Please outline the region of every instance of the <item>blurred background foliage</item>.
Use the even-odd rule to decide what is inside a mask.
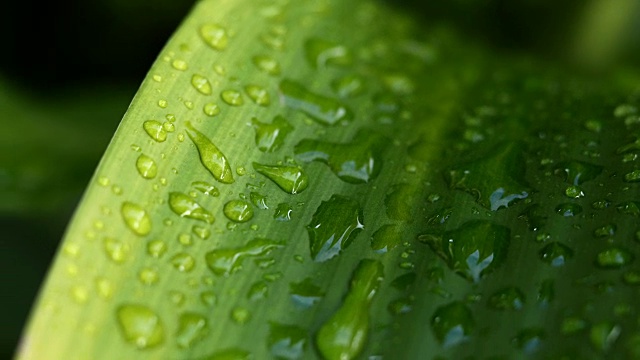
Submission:
[[[11,358],[24,322],[68,221],[91,175],[137,88],[165,42],[187,13],[194,0],[157,0],[153,2],[138,0],[104,0],[88,1],[73,0],[64,2],[43,2],[35,6],[28,2],[11,2],[3,13],[4,19],[0,23],[3,51],[0,61],[0,106],[2,130],[0,134],[0,225],[2,229],[0,259],[4,287],[2,299],[3,320],[0,324],[0,358]],[[426,27],[434,24],[451,26],[461,37],[490,49],[496,53],[519,53],[563,66],[590,76],[617,73],[620,81],[625,81],[625,72],[636,74],[630,79],[638,79],[636,70],[640,61],[640,1],[636,0],[387,0],[391,4],[403,7],[415,14]]]

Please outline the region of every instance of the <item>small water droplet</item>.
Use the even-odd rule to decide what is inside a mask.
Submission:
[[[140,349],[144,349],[156,347],[164,342],[165,333],[163,324],[159,316],[147,306],[136,304],[121,305],[117,310],[116,314],[120,327],[121,332],[125,340]]]
[[[602,238],[614,236],[617,229],[617,228],[615,224],[609,224],[599,227],[594,230],[594,236],[598,238]]]
[[[565,203],[558,205],[555,210],[557,211],[555,212],[565,217],[570,217],[575,216],[581,213],[583,209],[580,205],[573,203]]]
[[[95,282],[96,290],[99,296],[104,299],[111,299],[115,290],[115,287],[112,282],[107,279],[102,277],[98,277]]]
[[[243,262],[246,257],[253,257],[264,256],[268,254],[273,250],[283,247],[283,243],[267,239],[262,239],[258,238],[250,241],[244,246],[233,248],[219,248],[207,253],[205,257],[207,265],[214,274],[221,276],[227,276],[241,269]]]
[[[308,177],[303,169],[295,166],[277,165],[265,165],[254,162],[253,167],[257,172],[267,177],[280,187],[281,189],[290,194],[297,194],[305,190],[309,184]]]
[[[570,186],[566,188],[565,192],[564,192],[566,196],[573,199],[578,198],[585,196],[585,195],[581,188],[577,186]]]
[[[129,202],[123,202],[121,209],[121,214],[128,228],[138,236],[144,236],[150,233],[152,227],[151,223],[151,219],[148,213],[140,206],[136,204]]]
[[[564,265],[566,260],[573,258],[573,250],[567,246],[561,243],[557,242],[551,242],[541,249],[539,253],[540,258],[545,262],[555,267],[562,266]]]
[[[463,302],[455,301],[437,308],[434,313],[431,320],[431,326],[435,336],[440,343],[446,348],[456,345],[468,339],[469,336],[476,326],[470,310]]]
[[[171,258],[170,262],[174,268],[181,272],[190,272],[194,267],[196,262],[194,258],[190,255],[186,253],[178,253]]]
[[[636,217],[640,217],[640,202],[636,201],[628,201],[626,202],[620,203],[616,208],[619,213],[630,215]]]
[[[176,333],[176,343],[181,348],[190,348],[195,344],[199,342],[205,338],[209,331],[208,323],[206,319],[203,315],[189,312],[190,313],[183,313],[180,317],[178,323],[178,329]]]
[[[259,209],[264,210],[269,209],[269,207],[266,202],[267,201],[267,197],[259,193],[255,192],[251,192],[250,195],[250,199],[253,204]]]
[[[198,131],[187,121],[186,125],[189,130],[187,133],[197,149],[199,154],[200,160],[203,165],[217,181],[226,184],[230,184],[234,182],[233,174],[230,167],[229,162],[225,155],[203,134]]]
[[[188,65],[187,62],[181,59],[175,59],[171,64],[174,69],[181,71],[185,71],[188,69]]]
[[[532,327],[534,328],[527,328],[520,331],[513,340],[517,347],[523,350],[525,353],[530,354],[534,353],[539,347],[542,342],[546,336],[545,331],[541,328]]]
[[[194,88],[199,92],[204,95],[211,95],[212,93],[212,88],[211,84],[207,78],[203,76],[198,74],[194,74],[191,79],[191,83]]]
[[[158,142],[162,142],[166,141],[167,137],[167,133],[163,126],[159,121],[153,120],[148,120],[143,123],[143,128],[148,135],[154,140]]]
[[[275,76],[280,75],[281,71],[280,64],[273,58],[269,56],[265,55],[257,55],[252,58],[253,64],[259,69],[267,74]]]
[[[516,287],[510,286],[497,291],[490,296],[488,300],[488,306],[494,309],[499,310],[520,310],[523,306],[525,302],[525,297],[522,291]]]
[[[256,85],[248,85],[245,87],[245,91],[251,100],[258,105],[263,106],[270,106],[270,97],[268,91],[264,88],[260,86]]]
[[[636,170],[634,170],[624,175],[624,181],[627,182],[640,182],[640,169]]]
[[[223,213],[229,220],[240,223],[246,222],[252,219],[254,214],[253,209],[249,203],[243,200],[231,200],[224,205]]]
[[[278,221],[290,221],[291,219],[291,214],[293,211],[293,207],[291,204],[287,203],[282,203],[278,204],[273,216],[274,219]]]
[[[157,104],[158,104],[159,107],[164,109],[165,108],[168,106],[168,102],[166,100],[162,99],[160,100],[159,100]]]
[[[332,258],[348,247],[354,240],[359,232],[364,229],[363,220],[362,209],[357,201],[351,199],[340,195],[334,195],[327,201],[323,201],[316,210],[310,222],[306,227],[309,235],[311,258],[317,262],[323,262]]]
[[[172,211],[181,217],[189,218],[206,222],[212,224],[215,220],[213,215],[194,200],[192,198],[185,194],[177,192],[171,192],[169,195],[169,205]]]
[[[622,329],[618,326],[606,321],[598,323],[592,326],[589,333],[589,338],[593,347],[597,350],[603,353],[608,351],[611,348],[618,338],[620,334]]]
[[[369,330],[369,312],[372,301],[378,290],[380,284],[383,280],[383,264],[375,260],[365,259],[360,261],[353,274],[350,284],[350,289],[340,307],[321,327],[316,337],[316,343],[321,354],[327,359],[335,359],[348,360],[356,358],[364,348]]]
[[[341,122],[352,120],[353,115],[347,107],[337,100],[314,93],[310,91],[301,84],[288,80],[282,80],[279,85],[279,89],[283,97],[284,104],[290,108],[302,111],[313,119],[324,125],[335,125]]]
[[[231,310],[231,317],[234,322],[240,325],[243,325],[247,323],[247,322],[251,320],[251,314],[249,310],[249,309],[242,307],[237,307]]]
[[[222,100],[229,105],[234,106],[240,106],[244,104],[244,101],[241,93],[235,90],[234,90],[228,89],[230,90],[225,90],[221,92],[221,96],[220,94]]]
[[[158,171],[156,162],[151,158],[143,154],[141,154],[136,161],[136,168],[138,172],[143,178],[148,179],[152,179],[156,177]]]
[[[167,246],[165,242],[161,240],[153,240],[147,244],[147,253],[151,256],[155,258],[160,258],[167,250]]]
[[[563,175],[566,182],[572,185],[577,186],[594,179],[601,174],[604,167],[580,161],[568,161],[557,164],[559,166],[555,169],[556,174]]]
[[[365,89],[365,84],[363,78],[357,75],[348,75],[337,79],[331,82],[332,89],[339,97],[344,98],[348,98],[357,96],[363,93]]]
[[[267,297],[269,288],[268,287],[267,283],[264,281],[258,281],[254,283],[253,283],[249,289],[247,293],[247,298],[252,301],[255,301],[263,299]]]
[[[210,237],[211,233],[211,232],[209,228],[200,226],[194,225],[192,229],[192,232],[202,240],[206,240]]]
[[[218,115],[220,112],[220,107],[215,103],[208,103],[203,106],[203,112],[208,116],[212,117]]]
[[[199,30],[199,34],[206,44],[210,46],[213,49],[219,51],[225,50],[228,44],[228,37],[227,30],[223,27],[217,24],[210,23],[201,26]]]

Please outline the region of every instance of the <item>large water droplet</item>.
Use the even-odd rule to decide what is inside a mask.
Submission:
[[[265,256],[275,249],[283,247],[283,243],[267,239],[262,239],[258,238],[250,241],[245,245],[240,247],[216,249],[207,253],[205,257],[207,265],[214,274],[223,276],[227,276],[241,269],[243,262],[246,257],[252,257]]]
[[[228,42],[228,37],[227,32],[225,28],[219,25],[210,23],[200,26],[199,33],[204,42],[212,48],[219,51],[226,49]]]
[[[212,224],[215,220],[213,215],[194,200],[192,198],[185,194],[177,192],[171,192],[169,195],[169,205],[172,211],[181,217],[189,218],[206,222]]]
[[[189,348],[206,337],[209,330],[208,323],[204,316],[196,313],[185,313],[180,316],[178,323],[178,329],[176,333],[176,341],[179,347],[184,348]]]
[[[121,332],[126,341],[134,345],[140,349],[152,348],[163,343],[165,334],[163,325],[160,318],[156,313],[146,306],[137,304],[127,304],[119,307],[116,313],[117,319],[119,323]]]
[[[150,233],[152,226],[151,219],[148,213],[140,206],[136,204],[129,202],[123,202],[121,209],[121,213],[127,227],[138,236],[144,236]]]
[[[262,123],[256,118],[252,118],[252,125],[256,131],[255,142],[261,152],[273,152],[281,148],[285,139],[294,129],[284,117],[277,115],[279,116],[275,116],[271,124]]]
[[[228,219],[240,223],[246,222],[253,218],[254,213],[253,209],[250,204],[246,201],[242,200],[231,200],[224,205],[223,212]]]
[[[315,68],[320,68],[329,65],[334,65],[343,66],[350,65],[352,61],[350,53],[346,47],[327,40],[312,38],[305,42],[304,46],[306,58],[311,66]]]
[[[300,84],[289,80],[282,80],[278,88],[282,94],[285,105],[293,109],[300,110],[315,120],[325,125],[335,125],[343,121],[350,121],[353,117],[351,111],[344,105],[337,100],[319,95],[310,91]]]
[[[369,330],[369,310],[373,299],[383,279],[383,266],[379,261],[364,259],[359,262],[358,266],[354,271],[349,291],[340,308],[332,315],[330,319],[321,326],[316,338],[317,346],[324,358],[332,360],[347,360],[354,359],[364,348]]]
[[[186,125],[189,130],[187,133],[198,150],[201,162],[205,168],[209,171],[216,180],[222,183],[229,184],[234,182],[233,174],[226,156],[222,153],[220,149],[213,144],[206,136],[198,131],[187,121]]]
[[[388,142],[380,135],[370,131],[361,131],[355,136],[351,142],[344,144],[304,139],[295,146],[295,152],[298,157],[305,162],[316,161],[327,163],[334,174],[344,181],[351,183],[365,183],[370,181],[378,175],[382,166],[382,153],[384,144]]]
[[[274,322],[269,322],[269,334],[267,340],[267,345],[269,348],[271,354],[278,359],[285,359],[290,360],[301,359],[307,345],[307,331],[297,326],[291,325],[287,325]]]
[[[445,347],[453,346],[466,340],[475,327],[475,323],[470,310],[463,302],[456,301],[451,303],[438,307],[434,313],[431,322],[432,329],[438,341]]]
[[[138,172],[143,178],[148,179],[152,179],[156,177],[158,169],[155,161],[151,158],[143,154],[141,154],[136,161],[136,168]]]
[[[349,198],[338,195],[334,195],[327,201],[323,201],[317,209],[312,218],[310,223],[306,226],[309,236],[311,257],[314,261],[321,262],[329,260],[340,253],[340,251],[348,247],[356,237],[360,230],[364,228],[362,210],[358,202]]]
[[[199,92],[204,95],[211,95],[212,93],[212,88],[211,84],[207,78],[203,76],[198,74],[194,74],[191,79],[191,83],[194,88]]]
[[[308,185],[308,177],[303,169],[295,166],[279,165],[265,165],[254,162],[253,166],[256,171],[270,179],[281,188],[281,189],[290,194],[297,194],[305,190]]]
[[[167,137],[167,133],[161,122],[154,120],[148,120],[143,123],[143,128],[148,135],[154,140],[158,142],[162,142],[166,141]]]
[[[510,241],[510,232],[508,228],[487,221],[475,220],[466,223],[454,230],[446,232],[441,236],[433,234],[423,234],[417,238],[422,242],[427,243],[432,250],[447,262],[448,266],[457,273],[467,279],[476,282],[484,275],[488,273],[503,263],[506,257]]]

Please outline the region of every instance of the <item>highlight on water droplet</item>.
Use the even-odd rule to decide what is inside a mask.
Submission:
[[[260,86],[256,85],[247,85],[244,89],[247,94],[251,100],[258,105],[262,106],[266,106],[270,105],[270,97],[268,91],[264,88]]]
[[[273,250],[283,247],[283,242],[266,239],[257,238],[250,241],[244,246],[232,248],[218,248],[205,254],[205,259],[208,267],[215,275],[224,276],[228,276],[238,271],[242,268],[244,259],[248,257],[253,257],[266,256]]]
[[[167,133],[163,126],[163,124],[158,121],[154,120],[148,120],[143,123],[143,128],[148,135],[154,140],[158,142],[162,142],[166,141],[167,137]]]
[[[144,236],[150,233],[152,226],[151,219],[148,213],[140,206],[136,204],[129,202],[124,202],[121,207],[121,214],[127,227],[138,236]]]
[[[211,225],[215,220],[213,215],[194,200],[187,195],[179,192],[171,192],[169,195],[169,206],[174,213],[181,217],[189,218],[206,222]]]
[[[199,33],[204,42],[212,48],[219,51],[225,50],[228,45],[228,35],[226,29],[220,25],[211,23],[202,25],[199,29]]]
[[[155,161],[151,158],[143,154],[141,154],[136,161],[136,168],[138,172],[143,178],[148,179],[152,179],[156,177],[158,169]]]
[[[320,68],[329,65],[345,66],[351,64],[352,60],[350,53],[346,47],[327,40],[316,38],[312,38],[305,42],[304,47],[306,58],[310,65],[316,68]]]
[[[352,120],[353,114],[347,107],[337,100],[314,93],[310,91],[302,85],[296,82],[284,79],[280,83],[278,87],[285,105],[293,109],[302,111],[316,121],[324,125],[335,125],[344,121],[345,122]]]
[[[116,312],[116,316],[120,327],[121,333],[125,340],[140,349],[146,349],[156,347],[164,342],[165,332],[163,324],[159,316],[147,306],[136,304],[127,304],[119,306]]]
[[[305,190],[308,185],[308,177],[303,169],[295,166],[279,165],[265,165],[254,162],[253,167],[257,172],[267,177],[280,187],[281,189],[290,194],[297,194]]]
[[[363,222],[363,212],[358,202],[349,198],[339,195],[334,195],[328,200],[322,202],[316,210],[310,222],[306,227],[309,237],[311,258],[317,262],[324,262],[336,256],[350,245],[364,227]]]
[[[278,204],[274,213],[273,218],[278,221],[290,221],[291,219],[291,215],[293,211],[293,207],[291,204],[287,203],[282,203]]]
[[[194,88],[199,92],[204,95],[211,95],[212,93],[212,88],[211,84],[207,78],[203,76],[198,74],[194,74],[191,79],[191,83]]]
[[[218,147],[215,146],[206,136],[195,129],[190,122],[185,122],[188,129],[187,133],[190,138],[196,147],[198,151],[201,163],[211,174],[216,180],[222,183],[229,184],[234,182],[233,174],[228,160]]]
[[[254,214],[253,208],[247,201],[241,200],[231,200],[224,205],[223,212],[228,219],[235,222],[241,223],[246,222],[252,219]]]

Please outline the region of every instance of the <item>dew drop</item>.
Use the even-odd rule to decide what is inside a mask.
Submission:
[[[270,106],[270,98],[269,94],[266,89],[260,86],[254,85],[248,85],[245,87],[245,91],[251,100],[258,105],[263,106]]]
[[[143,178],[148,179],[152,179],[156,177],[158,169],[155,161],[151,158],[143,154],[141,154],[136,161],[136,168],[138,172]]]
[[[344,98],[348,98],[357,96],[363,93],[365,89],[365,84],[363,78],[357,75],[348,75],[332,81],[331,85],[332,89],[339,97]]]
[[[203,165],[212,175],[219,182],[226,184],[230,184],[234,182],[232,171],[230,167],[229,162],[224,154],[203,134],[198,131],[187,121],[186,125],[189,130],[187,133],[190,138],[196,147],[200,156],[200,160]]]
[[[153,240],[147,244],[147,253],[154,258],[160,258],[167,250],[167,246],[165,242],[161,240]]]
[[[143,305],[135,304],[127,304],[119,307],[116,313],[121,332],[125,340],[140,349],[153,348],[163,343],[165,335],[164,327],[159,316],[149,308]]]
[[[208,323],[206,319],[203,315],[195,313],[185,313],[180,316],[178,323],[178,329],[176,333],[176,342],[179,347],[185,349],[191,347],[205,338],[209,331]]]
[[[194,269],[195,263],[195,259],[191,255],[184,253],[178,253],[171,258],[170,262],[174,268],[181,272],[189,272]]]
[[[530,354],[534,353],[539,347],[542,342],[546,336],[545,331],[541,328],[532,327],[534,328],[527,328],[520,331],[513,340],[517,347],[523,350],[525,353]]]
[[[564,203],[559,205],[555,208],[556,212],[556,213],[565,217],[570,217],[575,216],[581,213],[583,209],[580,205],[573,203]]]
[[[269,288],[268,287],[267,283],[264,281],[257,281],[251,285],[247,294],[247,298],[252,301],[255,301],[263,299],[267,297]]]
[[[156,270],[149,268],[144,268],[139,272],[138,277],[139,281],[144,284],[147,285],[152,285],[158,282],[159,278],[158,272]]]
[[[153,120],[148,120],[143,123],[143,128],[148,135],[154,140],[158,142],[162,142],[166,141],[167,137],[167,133],[163,126],[159,121]]]
[[[253,257],[264,256],[268,254],[273,250],[283,247],[283,243],[267,239],[262,239],[258,238],[250,241],[244,246],[233,248],[220,248],[206,253],[205,258],[208,268],[216,275],[223,276],[227,276],[241,270],[244,259],[248,257]]]
[[[259,209],[264,210],[269,209],[269,207],[267,204],[267,197],[259,193],[255,192],[251,192],[250,195],[250,199],[253,204]]]
[[[284,221],[282,222],[290,221],[291,219],[291,214],[293,211],[293,207],[291,204],[287,203],[282,203],[278,204],[274,213],[273,218],[278,221]]]
[[[438,341],[446,348],[456,345],[468,339],[469,336],[476,326],[470,310],[463,302],[456,301],[436,308],[431,320],[431,327]]]
[[[244,101],[241,93],[235,90],[234,90],[228,89],[230,90],[225,90],[221,92],[221,96],[220,94],[222,100],[229,105],[234,106],[240,106],[244,104]]]
[[[264,55],[257,55],[252,58],[253,64],[259,69],[267,74],[275,76],[280,75],[281,71],[280,65],[274,58]]]
[[[392,250],[398,246],[402,244],[402,237],[400,231],[400,227],[396,225],[388,224],[382,226],[372,235],[371,242],[371,248],[377,253],[385,253]]]
[[[192,183],[192,186],[203,194],[206,195],[213,197],[218,197],[220,194],[219,190],[214,186],[206,182],[202,181],[196,181]]]
[[[224,205],[223,212],[224,214],[229,220],[240,223],[246,222],[252,219],[254,214],[253,209],[249,203],[243,200],[231,200]]]
[[[636,170],[634,170],[624,175],[624,176],[623,180],[626,182],[640,182],[640,169]]]
[[[596,265],[601,268],[606,269],[616,269],[622,267],[631,263],[634,259],[633,254],[627,250],[619,247],[612,247],[598,253],[596,259]]]
[[[490,296],[488,300],[488,306],[494,309],[499,310],[520,310],[523,306],[525,302],[525,297],[521,290],[514,286],[510,286],[497,291]]]
[[[185,71],[188,69],[188,65],[187,62],[181,59],[175,59],[171,64],[174,69],[181,71]]]
[[[213,49],[219,51],[225,50],[228,44],[228,37],[227,30],[223,27],[217,24],[210,23],[200,26],[199,33],[204,42]]]
[[[121,214],[127,227],[134,233],[139,236],[144,236],[150,233],[152,227],[151,223],[151,219],[148,213],[140,206],[136,204],[129,202],[124,202],[121,207]]]
[[[286,119],[279,115],[274,117],[271,124],[262,123],[256,118],[252,118],[252,125],[256,133],[255,138],[255,142],[261,152],[274,152],[282,147],[286,138],[294,129]]]
[[[278,359],[286,359],[291,360],[302,359],[307,345],[307,335],[308,331],[297,326],[293,325],[287,325],[274,322],[269,322],[269,334],[267,338],[267,345],[272,356]]]
[[[564,265],[566,260],[573,258],[573,251],[567,246],[561,243],[557,242],[551,242],[541,249],[539,253],[540,258],[545,262],[555,267],[562,266]]]
[[[203,106],[203,113],[210,117],[214,117],[220,113],[220,107],[215,103],[208,103]]]
[[[346,47],[327,40],[312,38],[305,42],[304,47],[306,58],[310,65],[315,68],[321,68],[327,65],[345,66],[350,65],[352,61],[350,53]]]
[[[320,301],[324,297],[324,293],[320,287],[314,284],[311,278],[305,278],[303,281],[295,283],[290,283],[289,287],[289,291],[291,299],[296,306],[303,309],[307,309]]]
[[[265,165],[254,162],[253,167],[257,172],[267,177],[280,187],[281,189],[290,194],[297,194],[305,190],[308,185],[308,177],[303,169],[295,166],[277,165]]]
[[[198,74],[194,74],[191,79],[191,83],[194,88],[199,92],[204,95],[211,95],[212,93],[212,88],[211,84],[207,78],[203,76]]]
[[[636,217],[640,217],[640,202],[636,201],[627,201],[629,202],[624,202],[619,204],[616,208],[619,213],[630,215]]]
[[[334,195],[327,201],[323,201],[316,210],[310,222],[306,227],[309,235],[310,251],[312,259],[317,262],[324,262],[336,256],[353,242],[359,232],[364,229],[363,220],[362,209],[357,201],[351,199],[340,195]]]
[[[177,192],[171,192],[169,195],[169,205],[172,211],[179,216],[182,217],[203,221],[211,225],[215,220],[213,215],[194,200],[192,198],[185,194]]]
[[[249,310],[249,309],[242,307],[237,307],[231,310],[231,317],[234,322],[240,325],[244,325],[245,324],[251,320],[251,314]]]
[[[279,89],[283,97],[284,104],[290,108],[302,111],[313,119],[324,125],[335,125],[343,121],[348,121],[352,120],[353,116],[351,112],[345,105],[334,99],[313,93],[300,84],[289,80],[282,80],[279,85]]]

